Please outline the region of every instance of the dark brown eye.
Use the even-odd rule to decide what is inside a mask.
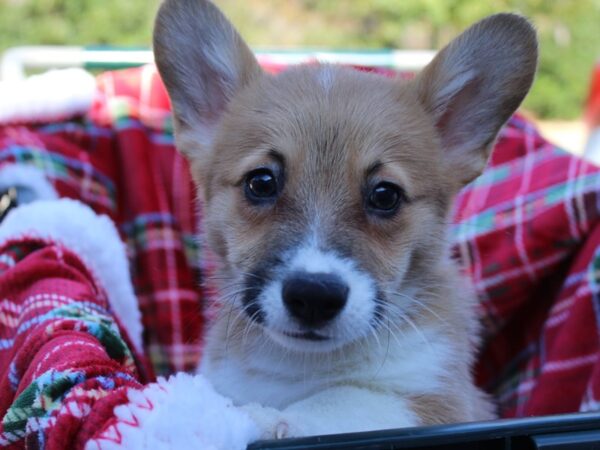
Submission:
[[[404,193],[400,187],[394,184],[387,182],[381,182],[374,187],[369,194],[367,202],[368,208],[375,212],[386,214],[393,214],[398,208],[404,197]]]
[[[278,190],[277,179],[271,170],[263,168],[254,170],[247,174],[245,181],[245,192],[248,199],[253,202],[259,202],[271,200],[277,196]]]

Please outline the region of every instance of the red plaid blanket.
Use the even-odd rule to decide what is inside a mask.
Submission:
[[[122,324],[105,286],[90,271],[89,262],[68,245],[26,235],[3,241],[0,225],[0,368],[4,374],[0,388],[0,411],[4,417],[0,431],[0,445],[13,447],[80,448],[107,448],[128,442],[123,427],[145,427],[142,413],[168,401],[158,394],[171,391],[168,382],[143,386],[154,378],[143,362],[146,357],[157,375],[193,370],[201,355],[206,293],[201,288],[203,256],[194,237],[198,226],[193,187],[185,162],[173,148],[168,98],[152,67],[104,74],[98,78],[99,95],[92,111],[81,120],[37,126],[0,126],[0,179],[16,167],[37,167],[59,196],[77,199],[114,221],[125,247],[144,330],[138,355],[128,325]],[[496,396],[502,417],[513,417],[597,409],[600,400],[599,331],[600,226],[600,170],[544,141],[528,121],[515,116],[504,129],[487,171],[459,195],[452,230],[456,254],[472,277],[481,300],[485,337],[476,371],[478,382]]]

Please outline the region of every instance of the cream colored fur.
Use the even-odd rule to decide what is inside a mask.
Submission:
[[[221,291],[221,310],[206,337],[206,351],[199,370],[261,426],[263,437],[301,436],[486,419],[494,417],[494,406],[474,384],[471,372],[478,340],[475,296],[450,257],[446,227],[454,194],[483,170],[499,129],[519,105],[531,85],[537,61],[536,34],[524,18],[504,13],[479,22],[445,48],[414,81],[405,82],[333,66],[296,67],[276,76],[263,73],[243,40],[213,4],[203,0],[166,0],[156,21],[154,46],[157,64],[173,101],[178,148],[188,157],[204,209],[203,240],[218,257],[220,267],[215,277]],[[334,274],[350,287],[347,304],[337,318],[315,330],[327,338],[320,342],[292,336],[307,331],[282,306],[281,281],[295,271]],[[268,204],[252,205],[244,191],[245,176],[259,167],[280,175],[277,199]],[[401,187],[406,197],[394,215],[376,215],[365,206],[370,187],[383,181]]]

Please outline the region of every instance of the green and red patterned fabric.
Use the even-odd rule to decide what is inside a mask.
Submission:
[[[124,422],[131,428],[142,427],[141,410],[159,401],[157,392],[170,392],[164,381],[156,385],[151,371],[161,376],[195,369],[202,352],[202,333],[206,323],[207,290],[201,284],[206,262],[195,238],[199,225],[193,185],[184,159],[174,150],[168,98],[153,66],[103,74],[98,78],[99,94],[89,115],[72,121],[43,125],[0,126],[0,171],[14,165],[37,167],[61,196],[76,199],[113,220],[125,246],[144,331],[141,352],[137,353],[131,337],[86,263],[67,246],[49,241],[23,238],[0,244],[0,366],[3,376],[0,388],[0,445],[15,448],[64,448],[64,442],[75,448],[122,448],[125,444]],[[549,144],[521,117],[513,117],[502,132],[487,171],[459,195],[451,229],[455,253],[474,282],[481,301],[484,340],[476,369],[478,382],[497,397],[501,417],[514,417],[600,409],[600,302],[600,169]],[[74,353],[60,351],[66,344]],[[153,370],[145,370],[145,357]]]
[[[123,338],[105,295],[79,257],[63,246],[34,239],[20,239],[5,244],[0,251],[3,257],[0,263],[0,296],[3,300],[0,307],[2,334],[0,360],[3,376],[0,386],[0,408],[3,414],[0,436],[0,446],[11,448],[80,448],[97,430],[81,418],[91,417],[93,411],[127,402],[127,388],[140,389],[148,377],[144,370],[136,367],[129,343]]]

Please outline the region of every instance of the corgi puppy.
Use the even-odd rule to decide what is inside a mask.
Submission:
[[[205,340],[205,352],[199,368],[221,394],[228,396],[258,423],[265,438],[349,432],[488,419],[494,416],[494,406],[474,384],[471,372],[477,342],[476,297],[450,256],[447,226],[454,195],[483,171],[499,130],[523,100],[533,80],[537,61],[537,40],[532,26],[521,16],[500,13],[480,21],[448,45],[413,81],[403,81],[327,64],[293,67],[275,76],[263,72],[247,45],[220,11],[208,0],[165,0],[158,13],[154,35],[155,60],[172,100],[177,148],[189,159],[203,209],[203,240],[218,260],[217,280],[221,306]]]

